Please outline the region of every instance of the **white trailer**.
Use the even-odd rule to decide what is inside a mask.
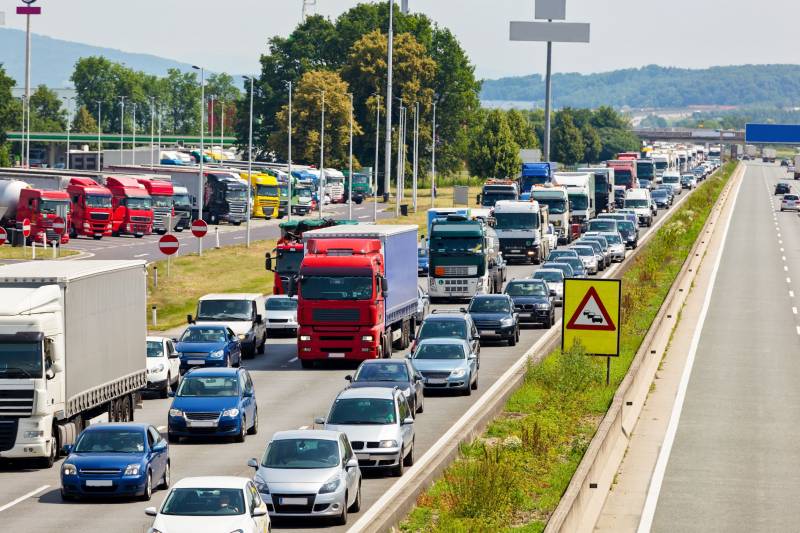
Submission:
[[[594,192],[595,188],[594,182],[595,180],[594,173],[588,172],[557,172],[553,174],[553,184],[567,187],[567,192],[571,206],[572,220],[573,223],[585,223],[596,216]]]
[[[112,421],[132,421],[139,390],[146,386],[146,271],[144,261],[43,261],[19,263],[0,267],[0,419],[0,459],[38,459],[44,468],[51,466],[64,445],[71,444],[91,418],[102,416]]]

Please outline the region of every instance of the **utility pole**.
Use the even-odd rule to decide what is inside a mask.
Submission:
[[[65,165],[65,169],[70,170],[70,145],[71,123],[72,118],[70,101],[73,100],[73,97],[63,97],[67,105],[67,140],[66,144]]]
[[[324,201],[324,145],[325,123],[325,92],[323,89],[322,94],[321,133],[320,142],[320,166],[319,170],[320,174],[319,180],[318,199],[318,204],[319,219],[322,219],[322,209]]]
[[[396,217],[400,217],[400,203],[402,196],[402,171],[403,161],[401,144],[403,135],[402,136],[403,119],[405,108],[401,105],[399,109],[398,137],[397,142],[397,159],[396,194],[395,193],[396,203]]]
[[[436,191],[436,165],[435,167],[436,159],[435,160],[436,152],[436,103],[434,100],[433,105],[432,136],[432,147],[431,170],[431,208],[435,207]]]
[[[292,182],[293,178],[292,173],[292,110],[293,88],[292,82],[290,80],[288,83],[289,98],[288,111],[288,151],[287,155],[288,169],[288,207],[287,212],[288,220],[291,221],[292,211]]]
[[[380,138],[379,140],[380,128],[380,110],[381,108],[380,95],[376,94],[377,99],[376,110],[376,127],[375,150],[375,160],[373,191],[374,200],[373,205],[373,222],[377,222],[378,185],[379,175],[379,146]]]
[[[16,11],[17,15],[26,15],[26,38],[25,61],[25,89],[23,105],[23,121],[26,121],[26,126],[23,130],[23,132],[27,131],[27,140],[23,134],[23,143],[21,151],[21,155],[23,166],[30,167],[30,92],[31,86],[30,82],[31,60],[31,15],[41,15],[41,7],[31,5],[37,0],[24,0],[25,6],[17,6]]]
[[[101,113],[102,107],[101,108],[102,102],[97,100],[98,108],[98,121],[97,119],[98,126],[97,137],[98,141],[97,148],[98,149],[97,156],[97,171],[99,172],[101,169],[101,164],[102,150],[101,146],[102,122],[102,117]]]
[[[349,213],[348,217],[351,221],[353,218],[353,198],[352,194],[353,180],[353,107],[354,103],[353,101],[354,97],[353,93],[349,93],[350,103],[350,117],[349,140],[349,182],[348,201]]]
[[[200,83],[201,85],[201,98],[200,143],[199,166],[198,183],[199,181],[198,196],[198,219],[203,220],[204,185],[203,183],[204,175],[203,171],[204,161],[204,133],[205,111],[205,91],[204,68],[193,65],[193,69],[200,71],[201,77]],[[202,239],[198,239],[200,250],[200,255],[202,255]]]
[[[251,217],[252,185],[252,158],[253,136],[253,106],[254,84],[254,78],[250,75],[250,98],[249,121],[248,161],[248,194],[247,211],[246,234],[246,247],[249,248],[251,243]],[[280,194],[278,198],[280,203]]]
[[[389,24],[387,37],[388,41],[387,68],[387,85],[386,108],[385,147],[385,160],[384,193],[387,199],[390,193],[392,146],[392,116],[393,94],[393,16],[394,0],[389,0]]]
[[[418,174],[418,149],[419,127],[419,113],[420,107],[418,101],[415,105],[413,141],[413,164],[412,187],[412,205],[415,212],[417,211],[417,196]]]
[[[153,171],[155,160],[155,148],[154,144],[155,136],[154,122],[155,118],[155,97],[150,97],[151,104],[150,109],[151,134],[150,137],[151,161],[150,166]]]
[[[124,164],[124,152],[123,154],[124,144],[123,142],[124,138],[124,104],[125,96],[120,96],[121,105],[120,116],[120,165]]]

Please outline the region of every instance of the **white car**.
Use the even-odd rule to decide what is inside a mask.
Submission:
[[[552,251],[553,250],[557,249],[558,245],[558,235],[553,224],[548,224],[548,228],[544,235],[545,239],[548,243],[548,250]]]
[[[611,255],[612,261],[621,262],[625,259],[626,253],[625,241],[618,232],[603,232],[598,234],[605,237],[609,245],[609,250]]]
[[[796,211],[800,210],[800,196],[793,194],[786,194],[782,197],[780,210],[783,211],[788,210],[792,210]]]
[[[181,533],[218,532],[267,533],[271,528],[267,507],[263,501],[253,481],[247,478],[227,476],[210,476],[204,477],[186,478],[173,485],[160,508],[150,507],[144,510],[146,515],[156,517],[148,533]]]
[[[286,295],[275,295],[267,298],[264,304],[267,335],[274,337],[281,333],[296,337],[298,328],[297,316],[298,302],[296,297],[290,297]]]
[[[158,391],[162,398],[167,398],[170,388],[176,391],[180,378],[180,362],[179,355],[175,348],[172,340],[164,337],[154,337],[148,336],[146,340],[147,344],[147,391]]]
[[[563,300],[564,274],[561,269],[539,268],[532,276],[533,279],[539,279],[544,281],[553,295],[553,299],[556,306],[563,306]]]

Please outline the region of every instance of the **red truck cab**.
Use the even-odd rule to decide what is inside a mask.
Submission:
[[[70,236],[74,238],[80,235],[100,240],[103,236],[110,236],[112,232],[112,192],[104,186],[100,185],[90,178],[80,177],[73,177],[67,187],[67,192],[71,200],[71,213]]]
[[[636,159],[621,159],[606,162],[607,167],[614,169],[614,179],[615,185],[624,185],[627,189],[638,188],[637,166]]]
[[[153,225],[153,211],[151,198],[144,186],[139,183],[136,179],[128,177],[110,176],[106,178],[106,187],[111,191],[113,212],[112,221],[112,235],[131,234],[138,238],[152,233]]]
[[[169,230],[168,226],[171,219],[174,220],[175,215],[173,202],[174,190],[172,183],[162,179],[136,178],[139,183],[145,187],[152,200],[153,218],[153,231],[163,235]]]
[[[31,232],[29,240],[44,243],[51,243],[55,241],[64,244],[69,243],[69,234],[65,230],[59,238],[52,228],[53,221],[57,218],[63,218],[68,229],[70,222],[70,197],[66,192],[27,188],[21,190],[16,213],[16,221],[20,222],[26,219],[30,220]]]

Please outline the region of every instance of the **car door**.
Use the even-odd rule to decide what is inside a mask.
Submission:
[[[349,440],[345,434],[341,434],[339,439],[340,457],[345,473],[348,493],[353,500],[354,501],[357,496],[358,486],[359,481],[358,468],[347,468],[348,462],[355,457],[350,445]],[[345,503],[349,505],[350,501]]]
[[[248,394],[247,377],[243,371],[238,373],[239,386],[240,392],[240,408],[247,420],[247,424],[251,424],[253,421],[253,398]]]
[[[478,331],[473,321],[470,320],[468,324],[468,330],[470,333],[471,339],[470,337],[469,341],[471,348],[474,353],[480,353],[480,336]]]
[[[394,395],[398,414],[398,422],[400,426],[403,441],[402,452],[403,457],[405,456],[409,448],[413,444],[414,434],[413,423],[409,424],[404,424],[404,421],[411,416],[408,404],[402,394]]]
[[[256,349],[258,349],[261,341],[264,337],[266,326],[263,315],[261,321],[258,321],[259,314],[257,306],[257,302],[254,300],[251,302],[252,306],[252,314],[254,322],[254,336],[256,344]]]
[[[226,328],[227,333],[228,337],[229,354],[229,360],[232,366],[237,365],[241,363],[241,345],[238,338],[230,328]]]
[[[171,339],[164,339],[164,352],[167,358],[167,364],[170,370],[171,375],[177,384],[180,374],[180,360],[177,354],[174,344]]]
[[[414,394],[415,400],[417,406],[421,405],[423,400],[423,384],[421,379],[417,379],[417,373],[410,361],[411,360],[406,360],[405,362],[408,375],[409,375],[411,383],[411,388]]]
[[[247,371],[241,372],[244,382],[244,386],[243,390],[248,395],[244,397],[247,402],[247,415],[249,420],[254,422],[255,418],[257,415],[257,401],[255,395],[255,391],[251,376]]]
[[[149,461],[151,467],[153,482],[157,484],[159,480],[163,477],[166,461],[167,450],[155,451],[154,447],[162,438],[157,429],[152,426],[148,426],[147,431],[147,438],[150,456]]]
[[[249,509],[248,510],[249,515],[251,516],[255,526],[254,531],[266,533],[269,531],[269,518],[267,514],[262,515],[264,516],[252,517],[254,510],[258,509],[262,509],[266,511],[266,506],[252,481],[246,484],[245,491]]]

